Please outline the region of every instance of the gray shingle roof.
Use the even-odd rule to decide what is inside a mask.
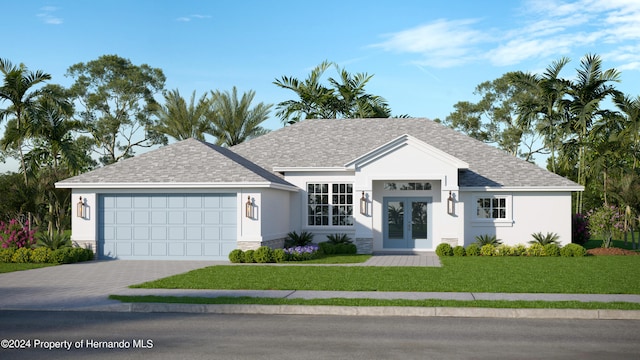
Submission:
[[[202,184],[215,183],[273,183],[288,186],[293,186],[275,174],[260,167],[228,149],[193,139],[188,139],[127,159],[118,162],[65,180],[58,184],[78,184],[89,183],[93,184],[126,183],[198,183]]]
[[[432,146],[469,164],[469,169],[460,171],[459,187],[580,187],[576,183],[525,161],[512,156],[503,151],[455,131],[438,123],[425,119],[394,119],[306,120],[291,126],[285,127],[231,148],[235,152],[254,162],[263,168],[271,170],[275,167],[342,167],[349,162],[403,135],[408,134]]]

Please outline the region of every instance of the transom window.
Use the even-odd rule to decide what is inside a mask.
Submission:
[[[313,226],[353,226],[353,184],[339,183],[332,184],[326,183],[314,183],[308,185],[308,225]]]
[[[431,190],[431,184],[428,182],[384,182],[384,190]]]
[[[507,219],[507,204],[506,198],[502,197],[493,197],[489,198],[477,198],[477,218],[488,219]]]

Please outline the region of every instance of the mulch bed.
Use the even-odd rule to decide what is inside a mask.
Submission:
[[[636,251],[619,248],[615,248],[614,247],[610,248],[596,248],[587,250],[587,253],[590,255],[640,255],[640,252]]]

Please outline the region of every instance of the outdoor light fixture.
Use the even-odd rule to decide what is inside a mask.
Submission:
[[[86,218],[86,210],[87,206],[83,200],[81,196],[80,195],[79,201],[77,204],[77,217],[82,218]]]
[[[248,196],[248,199],[245,206],[245,214],[247,218],[253,219],[254,217],[254,205],[251,200],[251,196]]]
[[[364,190],[362,193],[362,197],[360,199],[360,213],[363,215],[367,215],[367,201]]]
[[[455,203],[452,194],[451,190],[449,193],[449,196],[447,200],[447,213],[450,215],[455,215]]]

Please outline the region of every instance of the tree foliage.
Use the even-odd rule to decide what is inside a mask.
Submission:
[[[251,105],[256,93],[252,90],[243,94],[241,98],[238,98],[237,90],[234,86],[231,92],[214,91],[211,93],[212,99],[212,110],[210,118],[210,124],[208,132],[216,138],[216,144],[224,146],[232,146],[264,134],[269,131],[259,125],[268,118],[269,111],[272,105],[269,104],[259,103],[253,106]]]
[[[199,140],[204,140],[204,134],[208,132],[210,128],[211,106],[211,101],[205,94],[196,100],[196,91],[192,93],[189,103],[181,96],[179,90],[175,89],[164,93],[164,105],[161,106],[157,114],[158,119],[155,130],[161,133],[169,136],[177,140],[184,140],[190,138],[195,138]]]

